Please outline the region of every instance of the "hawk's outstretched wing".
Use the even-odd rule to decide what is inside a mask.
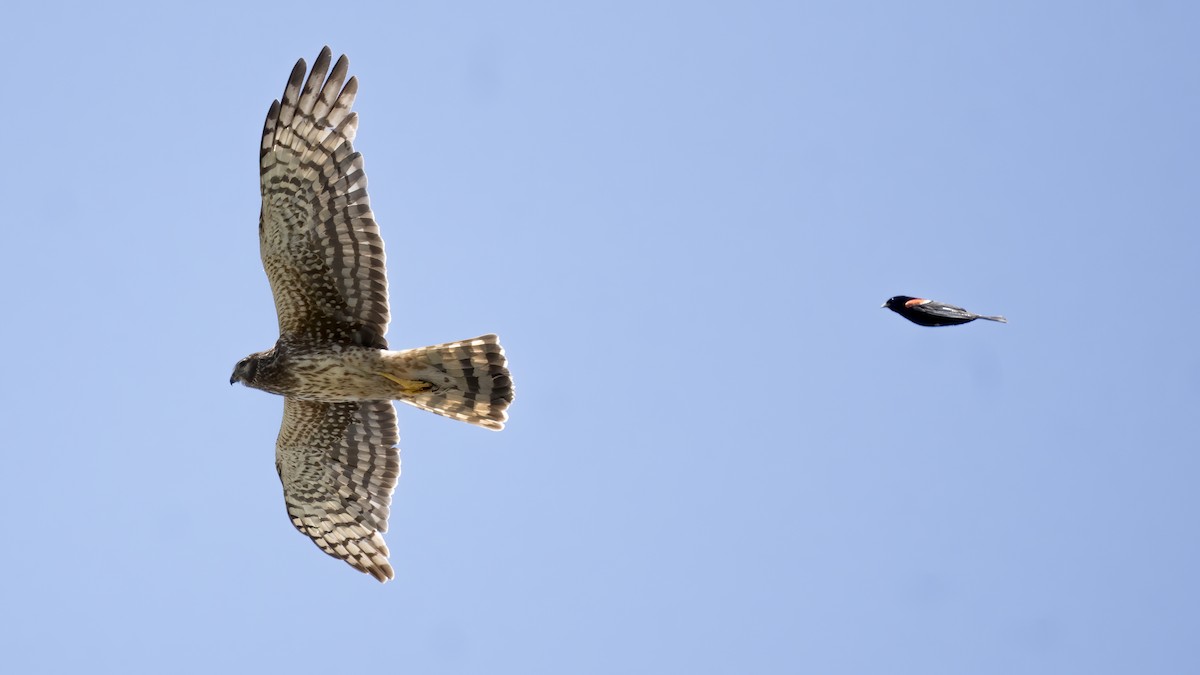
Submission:
[[[387,559],[388,550],[380,533],[386,531],[392,493],[400,471],[396,417],[392,403],[388,401],[341,403],[323,403],[286,398],[283,421],[277,444],[276,464],[283,487],[288,514],[296,528],[313,539],[322,550],[383,582],[394,577],[393,571]]]
[[[351,145],[357,129],[357,115],[350,111],[357,91],[357,79],[346,80],[348,61],[343,54],[329,72],[331,51],[324,47],[305,82],[305,60],[298,60],[280,101],[273,102],[265,122],[260,156],[262,203],[260,222],[260,246],[263,263],[273,291],[281,334],[386,348],[384,337],[389,321],[384,246],[370,208],[361,156]]]

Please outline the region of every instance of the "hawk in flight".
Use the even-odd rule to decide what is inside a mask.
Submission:
[[[384,337],[389,321],[384,245],[369,204],[362,156],[351,147],[359,119],[351,109],[357,90],[357,79],[347,78],[348,62],[343,54],[330,70],[331,51],[325,46],[307,77],[303,58],[294,66],[281,100],[271,103],[259,148],[262,203],[259,228],[261,258],[274,296],[281,334],[273,348],[242,358],[235,367],[230,381],[284,396],[283,420],[276,447],[276,462],[288,513],[294,526],[326,552],[383,582],[394,577],[382,533],[386,530],[392,493],[400,471],[395,400],[488,429],[503,429],[514,391],[503,351],[495,335],[409,350],[391,351]]]

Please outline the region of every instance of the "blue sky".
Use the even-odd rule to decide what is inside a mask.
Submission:
[[[10,118],[2,180],[6,245],[3,403],[7,525],[0,574],[4,653],[17,672],[802,673],[1175,673],[1196,669],[1200,608],[1197,309],[1200,8],[1163,2],[674,2],[346,3],[54,4],[11,6],[0,29],[10,60],[1,97]],[[322,554],[288,524],[272,458],[281,400],[226,383],[235,361],[274,342],[276,321],[256,245],[258,138],[266,111],[299,56],[311,61],[324,43],[350,57],[373,207],[388,246],[395,348],[498,333],[506,346],[518,391],[507,430],[494,434],[401,406],[402,471],[388,537],[398,578],[383,586]],[[921,295],[1008,317],[1011,323],[920,329],[877,306],[893,294]]]

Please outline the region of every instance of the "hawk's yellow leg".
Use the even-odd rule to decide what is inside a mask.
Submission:
[[[433,385],[428,382],[417,380],[409,380],[396,377],[387,373],[380,372],[379,375],[399,385],[405,395],[413,395],[433,389]]]

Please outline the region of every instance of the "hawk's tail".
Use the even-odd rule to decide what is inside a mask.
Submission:
[[[513,388],[504,353],[496,335],[485,335],[472,339],[397,352],[388,359],[397,359],[396,381],[401,382],[402,392],[397,399],[432,412],[493,430],[501,430],[507,418],[506,410],[513,399]]]

